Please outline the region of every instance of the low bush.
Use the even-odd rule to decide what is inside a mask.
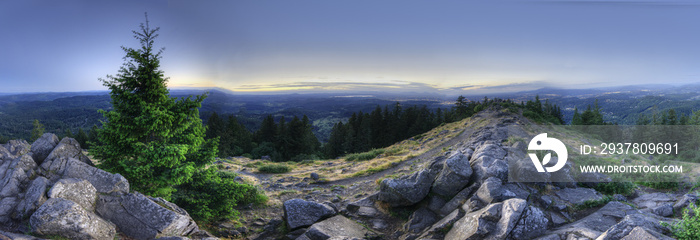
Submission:
[[[684,210],[682,215],[682,219],[678,223],[671,225],[663,224],[670,228],[673,234],[677,239],[682,240],[693,240],[700,239],[700,208],[695,204],[691,204],[689,209]]]
[[[254,186],[235,182],[230,174],[217,171],[213,168],[203,169],[194,174],[192,180],[188,183],[178,186],[177,190],[172,196],[174,203],[187,210],[190,215],[197,221],[210,222],[226,219],[235,218],[238,214],[234,207],[241,205],[254,204],[261,204],[267,201],[267,196],[260,190]]]
[[[575,205],[573,209],[574,211],[581,210],[596,207],[604,205],[613,200],[614,199],[610,196],[605,195],[603,198],[596,200],[588,200],[578,205]]]
[[[219,173],[218,173],[221,178],[228,179],[235,179],[238,175],[237,173],[229,171],[219,171]]]
[[[646,173],[641,177],[636,179],[644,179],[649,181],[637,182],[637,184],[645,186],[656,189],[660,189],[677,190],[679,186],[679,182],[681,181],[679,174],[673,173],[657,172],[652,173]]]
[[[603,182],[605,183],[600,183],[595,186],[594,189],[601,193],[610,195],[617,194],[628,195],[632,193],[636,187],[637,186],[633,183],[629,182]]]
[[[379,155],[384,153],[386,149],[373,149],[371,150],[366,152],[350,154],[346,155],[345,158],[346,161],[364,161],[373,159]]]
[[[257,167],[257,170],[262,173],[286,173],[290,171],[291,170],[289,166],[281,164],[268,164]]]

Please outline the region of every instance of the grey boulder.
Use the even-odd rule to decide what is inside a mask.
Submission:
[[[52,160],[60,158],[74,158],[89,165],[94,166],[90,160],[86,156],[82,154],[82,150],[77,140],[71,138],[65,137],[59,142],[46,158],[46,160]]]
[[[299,239],[321,240],[332,239],[369,239],[376,236],[376,234],[355,222],[341,215],[337,215],[320,222],[313,224]]]
[[[58,198],[51,198],[44,203],[30,218],[31,227],[38,233],[44,235],[57,235],[71,239],[102,239],[109,240],[114,239],[116,232],[115,225],[100,218],[92,212],[88,212],[76,203],[69,200]]]
[[[652,213],[663,217],[667,217],[673,215],[673,213],[674,213],[672,204],[668,203],[669,204],[665,204],[652,209]]]
[[[580,205],[587,201],[595,200],[599,200],[604,197],[594,189],[586,188],[565,188],[555,192],[556,196],[563,200],[575,205]]]
[[[626,204],[620,202],[612,201],[607,204],[597,211],[575,222],[568,224],[562,226],[549,232],[544,236],[538,239],[595,239],[627,215],[632,214],[639,213],[639,211]]]
[[[632,229],[632,231],[620,240],[672,240],[674,239],[664,235],[663,235],[655,231],[642,227],[637,226]]]
[[[41,165],[42,172],[45,173],[51,182],[55,182],[59,179],[64,178],[70,178],[83,179],[89,181],[95,188],[98,193],[108,194],[111,193],[129,193],[129,183],[124,177],[119,174],[112,174],[92,166],[73,158],[56,158],[58,159],[48,160]]]
[[[508,172],[509,174],[508,164],[506,160],[495,158],[491,156],[483,153],[480,157],[476,158],[472,157],[470,162],[473,172],[472,178],[475,182],[480,184],[487,179],[491,177],[496,177],[500,179],[504,180],[508,179]]]
[[[469,163],[469,157],[459,152],[457,152],[446,159],[442,169],[433,183],[431,191],[439,195],[447,197],[452,197],[467,185],[473,172]]]
[[[72,178],[62,179],[55,183],[48,193],[48,198],[61,198],[65,199],[70,200],[78,204],[88,211],[94,211],[95,207],[95,202],[97,197],[97,193],[95,188],[87,180],[83,180]]]
[[[642,214],[629,214],[624,217],[621,221],[614,225],[596,239],[607,240],[620,239],[628,235],[632,232],[635,227],[641,227],[660,233],[670,233],[670,230],[666,227],[662,226],[659,219],[648,217]]]
[[[100,195],[97,202],[96,211],[99,215],[115,224],[125,235],[135,239],[151,239],[168,236],[187,236],[199,230],[195,222],[181,208],[173,209],[174,204],[167,204],[165,200],[157,199],[159,203],[137,192],[118,196]]]
[[[673,209],[674,213],[678,214],[682,214],[682,213],[686,207],[687,208],[692,202],[692,204],[696,204],[698,200],[698,199],[697,195],[691,194],[685,194],[673,205]]]
[[[515,228],[511,231],[510,236],[511,239],[532,239],[541,235],[545,233],[549,221],[543,212],[539,209],[530,205],[525,211],[518,222]]]
[[[378,195],[378,200],[388,203],[392,207],[405,206],[409,206],[417,203],[427,196],[434,179],[434,175],[425,170],[421,170],[416,173],[407,176],[403,176],[397,179],[384,179],[380,184],[380,191]]]
[[[412,233],[418,233],[429,227],[437,221],[438,219],[436,214],[426,208],[421,208],[416,211],[410,216],[408,221],[404,225],[404,231]]]
[[[42,135],[42,136],[32,143],[31,148],[32,156],[36,162],[36,164],[41,165],[54,148],[58,145],[59,141],[58,137],[54,134],[50,133],[46,133]]]
[[[20,140],[10,140],[5,144],[3,145],[6,150],[15,157],[17,157],[23,155],[31,151],[31,146],[26,140],[22,139]]]
[[[478,211],[468,213],[454,224],[453,228],[446,234],[445,239],[452,240],[479,239],[505,239],[520,221],[521,217],[527,206],[526,200],[514,198],[502,202],[490,204]]]
[[[320,220],[330,217],[336,214],[336,212],[332,207],[322,204],[310,201],[306,201],[301,199],[293,199],[283,202],[284,218],[288,228],[293,230],[302,227],[308,227]]]
[[[501,178],[492,177],[484,181],[475,194],[483,203],[488,204],[494,202],[499,202],[516,196],[514,193],[503,187]]]
[[[17,208],[18,218],[21,219],[32,215],[36,209],[38,209],[47,199],[45,194],[48,181],[45,177],[40,176],[32,181],[26,193],[24,198],[19,204]]]

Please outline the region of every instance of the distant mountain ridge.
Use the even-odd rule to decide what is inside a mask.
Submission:
[[[239,121],[250,130],[255,130],[263,117],[271,113],[277,120],[283,116],[287,119],[297,116],[307,115],[314,124],[314,132],[321,141],[326,140],[334,123],[340,120],[346,120],[354,112],[370,112],[377,106],[392,105],[399,101],[402,106],[425,105],[430,109],[451,108],[457,96],[426,94],[347,92],[266,94],[262,95],[236,92],[221,88],[175,88],[170,90],[173,97],[184,97],[209,93],[200,110],[201,116],[205,121],[212,112],[226,115],[231,114],[236,115]],[[542,101],[548,101],[561,107],[564,114],[565,121],[569,122],[576,108],[582,111],[589,105],[593,106],[597,98],[606,121],[622,124],[634,124],[639,115],[660,113],[672,108],[678,113],[689,114],[700,109],[700,84],[691,84],[679,86],[657,84],[653,85],[638,85],[583,89],[542,88],[536,90],[487,95],[488,98],[512,99],[517,102],[532,100],[538,95]],[[7,93],[0,93],[0,136],[12,138],[27,138],[31,129],[31,122],[36,118],[45,125],[47,131],[62,133],[69,129],[75,133],[78,128],[88,129],[95,124],[99,125],[100,114],[96,110],[111,108],[108,91],[88,91],[84,92]],[[472,101],[481,101],[485,95],[464,95]]]

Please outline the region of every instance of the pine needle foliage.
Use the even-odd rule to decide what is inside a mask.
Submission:
[[[212,162],[217,151],[218,139],[204,140],[205,130],[199,116],[199,109],[207,94],[184,98],[171,98],[166,85],[168,81],[160,67],[160,61],[164,47],[155,52],[154,44],[159,28],[150,28],[147,16],[145,24],[140,24],[140,31],[133,31],[134,36],[140,43],[140,48],[122,47],[126,54],[123,65],[116,76],[107,75],[107,79],[99,79],[109,88],[113,109],[109,111],[101,110],[106,120],[102,122],[103,128],[98,130],[98,140],[91,149],[91,154],[101,161],[99,167],[108,171],[121,174],[129,180],[132,189],[150,195],[169,199],[176,186],[189,182],[195,173]]]

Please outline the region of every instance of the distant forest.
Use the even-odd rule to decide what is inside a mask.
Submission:
[[[471,101],[460,95],[451,107],[441,108],[435,105],[415,104],[429,101],[416,100],[390,103],[384,100],[368,99],[333,99],[329,101],[325,98],[297,97],[294,104],[316,104],[316,112],[296,107],[256,105],[245,110],[235,112],[235,102],[224,94],[214,92],[212,97],[200,110],[207,126],[206,138],[219,138],[219,157],[246,156],[258,158],[266,156],[275,161],[298,161],[308,159],[335,158],[348,154],[367,151],[377,148],[382,148],[428,131],[442,124],[461,120],[495,104],[522,114],[535,121],[563,124],[562,110],[546,100],[542,103],[537,95],[534,100],[517,103],[511,100],[485,98],[481,101]],[[61,137],[75,137],[84,148],[89,148],[89,142],[96,140],[95,129],[101,127],[99,109],[110,109],[110,98],[106,95],[68,96],[54,96],[37,95],[36,97],[50,97],[24,101],[0,99],[0,143],[19,138],[30,140],[34,122],[39,122],[43,132],[55,133]],[[281,103],[290,97],[278,97]],[[335,115],[323,115],[322,111],[331,112]],[[274,114],[260,115],[266,111]],[[223,110],[224,114],[220,114],[215,110]],[[352,109],[359,109],[353,112],[346,112]],[[348,118],[338,117],[347,114]],[[374,107],[367,106],[374,103]],[[312,114],[313,118],[305,113]]]
[[[442,124],[462,120],[494,104],[515,112],[522,111],[523,115],[537,122],[563,123],[563,116],[559,107],[546,101],[542,103],[539,98],[518,104],[510,100],[485,98],[481,101],[469,101],[461,95],[455,102],[453,108],[430,111],[426,106],[413,106],[405,107],[398,103],[382,107],[378,106],[370,113],[356,112],[346,122],[340,121],[333,126],[328,143],[322,145],[312,132],[308,117],[304,115],[302,118],[294,117],[288,122],[283,116],[276,121],[271,114],[264,118],[260,128],[254,132],[249,131],[239,123],[236,117],[232,115],[221,117],[216,113],[212,114],[208,120],[207,138],[219,138],[219,156],[224,157],[241,155],[256,158],[268,157],[273,161],[298,161],[310,159],[334,158],[348,154],[362,152],[391,145],[395,143],[426,132]]]

